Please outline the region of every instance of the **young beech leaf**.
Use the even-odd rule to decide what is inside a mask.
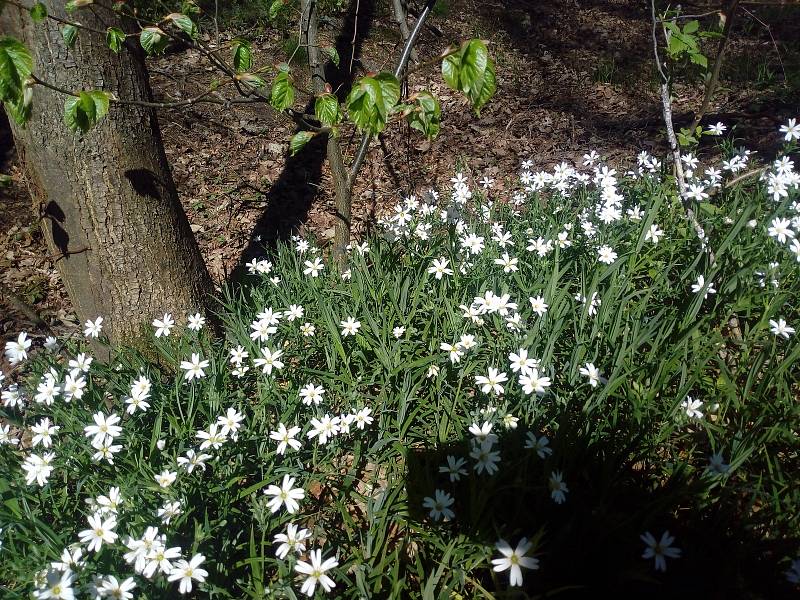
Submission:
[[[158,54],[164,51],[168,44],[169,40],[165,33],[158,27],[149,27],[142,29],[140,35],[140,44],[147,54]]]
[[[63,40],[68,48],[72,48],[77,40],[78,32],[78,28],[73,25],[65,25],[61,30]]]
[[[257,88],[266,87],[266,82],[260,77],[251,73],[240,73],[236,75],[236,79],[253,87]]]
[[[240,73],[249,71],[252,67],[252,51],[250,43],[244,40],[237,39],[232,42],[234,68]]]
[[[125,33],[121,29],[114,27],[107,28],[106,37],[106,42],[109,48],[115,53],[119,53],[125,41],[126,37]]]
[[[341,113],[338,100],[332,93],[326,93],[316,98],[315,103],[315,115],[323,125],[331,127],[337,124],[341,121]]]
[[[65,10],[68,12],[72,12],[75,10],[84,6],[87,6],[93,3],[93,0],[69,0],[65,5]]]
[[[24,83],[31,74],[33,67],[33,60],[26,47],[14,38],[6,36],[0,38],[0,101],[9,102],[19,101],[22,97],[24,90]]]
[[[407,114],[407,118],[411,127],[423,133],[427,138],[432,139],[438,135],[440,128],[440,123],[441,111],[439,102],[437,98],[427,91],[421,91],[416,94],[415,104]]]
[[[274,0],[271,4],[269,9],[268,14],[270,20],[274,21],[280,13],[285,5],[285,0]]]
[[[294,100],[294,91],[287,71],[281,70],[274,79],[271,91],[270,103],[277,111],[282,111],[291,106]]]
[[[44,20],[47,16],[47,10],[44,4],[40,2],[38,2],[31,7],[30,12],[31,17],[34,22],[38,23]]]
[[[192,38],[196,37],[197,31],[195,24],[189,16],[179,13],[171,13],[167,18],[173,22],[180,30]]]
[[[72,130],[86,132],[90,130],[97,122],[101,118],[107,114],[111,95],[107,92],[97,90],[86,92],[80,92],[77,97],[73,96],[68,97],[65,103],[65,111],[64,116],[67,126]]]
[[[292,137],[290,141],[290,145],[291,155],[294,156],[298,152],[314,137],[315,133],[308,131],[300,131]]]

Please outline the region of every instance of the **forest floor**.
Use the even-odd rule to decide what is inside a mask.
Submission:
[[[532,159],[537,170],[565,161],[579,164],[584,153],[594,149],[612,164],[629,165],[640,150],[663,154],[663,132],[652,53],[650,19],[646,3],[629,0],[490,1],[456,0],[446,13],[433,15],[419,42],[420,63],[433,58],[450,43],[477,36],[488,41],[497,65],[498,92],[478,118],[443,82],[436,65],[413,73],[410,90],[427,88],[439,96],[443,110],[441,135],[430,143],[401,124],[390,126],[374,144],[354,191],[353,226],[355,236],[362,235],[381,211],[413,191],[447,187],[456,167],[478,178],[492,177],[497,192],[514,189],[521,160]],[[264,105],[233,106],[200,105],[158,114],[165,145],[179,194],[214,280],[221,286],[247,259],[264,252],[262,246],[294,233],[309,234],[324,244],[333,234],[332,186],[320,152],[312,144],[295,158],[288,158],[288,141],[295,129]],[[747,2],[734,29],[713,107],[704,122],[724,121],[748,146],[768,157],[775,147],[777,127],[800,108],[800,5],[754,6]],[[56,270],[55,259],[49,256],[28,196],[7,125],[0,127],[0,174],[8,175],[0,183],[0,282],[27,303],[57,330],[75,327],[75,319]],[[390,70],[401,48],[396,24],[382,2],[361,0],[358,21],[358,52],[352,57],[353,19],[345,15],[324,22],[320,35],[333,45],[333,33],[339,30],[341,66],[359,76],[367,71]],[[150,61],[153,95],[165,101],[185,99],[206,89],[213,76],[198,54],[186,49]],[[252,40],[258,66],[285,62],[294,34],[254,23],[252,15],[235,8],[221,17],[220,45],[241,34]],[[676,124],[687,125],[702,99],[702,83],[686,81],[674,87]],[[0,337],[31,327],[29,319],[0,293]],[[352,157],[359,138],[344,128],[345,156]],[[708,6],[683,6],[686,12],[707,13]],[[716,51],[712,42],[706,52],[713,58]]]

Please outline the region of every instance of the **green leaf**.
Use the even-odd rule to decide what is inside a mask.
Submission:
[[[416,94],[415,105],[407,116],[410,126],[419,131],[428,138],[431,139],[438,135],[440,128],[440,121],[441,111],[439,101],[434,95],[427,91],[421,91]]]
[[[32,110],[32,87],[26,86],[22,96],[16,100],[4,102],[4,106],[7,113],[14,121],[20,125],[24,125],[29,120]]]
[[[73,25],[65,25],[61,30],[63,40],[68,48],[72,48],[77,40],[78,32],[78,28]]]
[[[65,5],[65,10],[69,13],[74,11],[79,8],[92,4],[94,0],[69,0]]]
[[[463,54],[459,79],[461,92],[467,93],[482,80],[488,61],[488,51],[484,43],[479,40],[470,40],[467,44]]]
[[[171,20],[180,30],[191,38],[195,38],[197,35],[197,29],[195,24],[189,16],[179,13],[172,13],[167,18]]]
[[[339,67],[340,63],[340,55],[335,47],[322,47],[322,53],[328,57],[335,66]]]
[[[386,72],[381,72],[374,78],[381,87],[382,101],[378,104],[378,108],[381,112],[385,120],[399,100],[400,96],[400,85],[398,80],[393,74]]]
[[[294,101],[294,90],[291,83],[288,71],[281,70],[274,79],[271,91],[270,103],[277,111],[282,111],[291,106]]]
[[[262,78],[254,74],[250,73],[241,73],[236,75],[236,79],[253,87],[257,88],[266,87],[266,82]]]
[[[125,41],[126,37],[125,33],[120,28],[114,27],[107,28],[106,37],[106,42],[109,48],[116,53],[119,53]]]
[[[274,21],[278,16],[282,10],[285,5],[284,0],[274,0],[270,6],[268,13],[269,19]]]
[[[31,7],[30,12],[31,17],[34,22],[38,23],[43,21],[47,16],[47,10],[44,4],[39,2]]]
[[[32,72],[33,66],[33,59],[25,46],[12,37],[5,36],[0,38],[0,101],[16,102],[20,100],[23,95],[25,82]]]
[[[707,69],[708,63],[707,58],[703,54],[697,53],[691,53],[689,56],[691,62],[700,66]]]
[[[98,90],[86,92],[80,92],[77,97],[73,96],[68,97],[65,103],[64,116],[66,124],[71,130],[76,131],[88,132],[97,122],[101,118],[108,112],[111,95],[110,93]]]
[[[157,27],[149,27],[142,29],[140,35],[140,44],[147,54],[157,54],[163,52],[167,47],[169,40],[163,31]]]
[[[385,108],[383,97],[383,89],[380,82],[375,78],[367,76],[357,81],[347,98],[347,108],[351,119],[360,130],[369,132],[374,135],[383,130],[385,126],[388,113]],[[387,82],[387,90],[392,86]]]
[[[683,29],[683,34],[691,34],[697,32],[699,29],[699,21],[695,20],[687,22]]]
[[[493,61],[488,59],[481,86],[476,91],[472,90],[469,96],[471,102],[476,115],[480,115],[480,109],[489,101],[496,91],[496,78]]]
[[[192,0],[187,0],[181,3],[181,13],[191,16],[196,16],[200,14],[201,10],[199,6]]]
[[[315,133],[308,131],[300,131],[292,137],[290,141],[290,145],[291,155],[294,156],[298,152],[314,137]]]
[[[252,67],[252,49],[250,43],[244,40],[237,39],[232,41],[234,67],[238,73],[249,71]]]
[[[341,121],[341,113],[338,100],[333,94],[327,93],[316,98],[315,103],[315,114],[318,120],[324,125],[331,127],[337,124]]]

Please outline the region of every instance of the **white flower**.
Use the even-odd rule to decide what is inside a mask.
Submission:
[[[794,139],[800,140],[800,124],[797,123],[797,119],[793,118],[789,119],[787,125],[782,125],[779,130],[781,134],[785,134],[784,139],[787,141],[791,141]]]
[[[312,383],[309,383],[300,389],[299,395],[305,405],[310,406],[312,403],[318,405],[322,402],[325,391],[323,386],[317,386]]]
[[[340,417],[332,417],[326,414],[320,419],[312,418],[311,421],[312,429],[307,433],[307,437],[311,438],[318,436],[319,443],[325,445],[329,439],[339,433],[339,429]]]
[[[598,253],[598,260],[606,264],[612,264],[617,258],[617,254],[610,246],[604,245],[599,248]]]
[[[205,462],[213,456],[204,453],[198,454],[192,449],[188,449],[186,453],[185,457],[178,457],[177,460],[178,465],[183,466],[188,473],[192,473],[195,468],[198,467],[205,471]]]
[[[362,430],[373,422],[374,418],[370,416],[372,411],[369,407],[364,407],[359,411],[355,413],[354,418],[357,427]]]
[[[225,435],[230,434],[232,439],[236,442],[238,431],[241,427],[241,423],[244,419],[244,415],[240,413],[234,408],[231,407],[227,409],[226,414],[218,417],[217,422],[221,428],[220,434]]]
[[[660,540],[656,541],[655,537],[650,532],[646,532],[639,537],[647,546],[642,556],[645,559],[655,558],[655,569],[664,572],[666,569],[666,564],[665,557],[674,558],[679,558],[682,550],[670,546],[674,541],[674,537],[669,535],[669,531],[665,531],[662,535]]]
[[[276,452],[280,455],[285,454],[287,447],[291,447],[294,450],[298,450],[301,446],[301,442],[295,439],[295,436],[301,431],[301,427],[293,427],[288,430],[283,423],[279,423],[277,430],[270,432],[270,437],[271,439],[279,442]]]
[[[434,497],[425,497],[423,500],[423,508],[429,509],[431,518],[435,521],[442,519],[447,522],[455,517],[454,512],[449,508],[454,503],[454,499],[447,492],[437,489],[434,493]]]
[[[87,320],[84,326],[84,335],[87,337],[98,338],[102,330],[103,317],[97,317],[95,321]]]
[[[489,366],[487,376],[476,376],[475,378],[476,384],[481,386],[481,391],[485,393],[495,393],[499,395],[504,393],[504,388],[501,384],[509,379],[508,378],[505,372],[500,372],[495,368]]]
[[[707,128],[707,132],[712,135],[717,135],[717,136],[721,135],[728,129],[722,122],[718,122],[714,125],[709,125]]]
[[[523,392],[527,394],[531,394],[535,393],[541,395],[546,392],[546,388],[551,386],[551,381],[549,377],[540,376],[537,368],[533,367],[526,372],[522,372],[519,378],[519,382],[523,387]]]
[[[699,419],[703,417],[703,412],[700,410],[703,406],[703,402],[699,400],[693,399],[689,396],[681,402],[681,407],[689,418],[695,419]]]
[[[31,340],[27,338],[27,332],[23,332],[18,335],[18,340],[6,342],[5,347],[5,355],[11,365],[14,365],[28,359],[27,351],[31,345]]]
[[[787,322],[783,318],[779,318],[777,321],[773,320],[770,320],[769,323],[771,327],[771,332],[776,336],[781,336],[787,339],[793,334],[795,333],[795,329],[792,327],[787,325]]]
[[[494,260],[494,264],[502,266],[505,273],[509,273],[514,272],[518,270],[518,259],[510,257],[508,253],[504,253],[501,257]]]
[[[307,322],[300,326],[300,330],[304,337],[310,337],[314,336],[316,327],[312,324]]]
[[[355,336],[359,329],[361,325],[361,323],[352,317],[348,317],[347,320],[340,321],[342,329],[341,333],[343,337],[351,336]]]
[[[306,267],[303,272],[305,275],[309,275],[314,278],[318,277],[319,273],[324,269],[324,265],[319,257],[315,257],[313,262],[308,260],[304,261],[304,266]]]
[[[768,235],[776,238],[778,242],[785,243],[788,238],[795,238],[795,232],[789,227],[792,222],[788,219],[782,219],[777,217],[772,220],[771,225],[768,229]]]
[[[432,266],[429,267],[427,271],[429,274],[433,274],[437,280],[441,280],[444,275],[453,275],[453,269],[448,268],[449,262],[446,258],[442,257],[438,259],[434,259]]]
[[[50,448],[52,445],[52,437],[57,433],[60,428],[59,426],[51,425],[49,418],[45,417],[38,422],[35,426],[31,427],[31,430],[34,435],[31,441],[32,447],[36,447],[40,444],[46,448]]]
[[[541,295],[536,297],[529,297],[529,301],[532,307],[532,309],[537,315],[541,317],[547,312],[548,306]]]
[[[115,576],[107,576],[97,591],[102,592],[103,596],[121,600],[132,600],[134,596],[132,590],[137,586],[132,576],[120,582]]]
[[[729,464],[725,463],[722,452],[716,452],[709,456],[709,464],[706,469],[707,472],[714,474],[724,474],[728,472],[730,468]]]
[[[651,241],[654,245],[658,244],[660,237],[664,235],[664,232],[659,228],[657,224],[652,224],[649,229],[645,236],[645,241]]]
[[[171,314],[165,313],[162,319],[153,319],[152,326],[156,328],[155,337],[164,337],[169,336],[171,330],[174,326],[175,322]]]
[[[304,308],[300,305],[291,304],[289,308],[284,314],[288,321],[291,322],[297,319],[301,319],[304,314]]]
[[[700,184],[689,184],[688,189],[685,193],[685,198],[689,199],[693,199],[699,202],[705,199],[709,198],[709,194],[705,192],[704,187]]]
[[[479,444],[474,444],[469,456],[476,461],[474,468],[479,475],[485,470],[488,475],[492,475],[499,470],[497,463],[500,462],[500,453],[497,451],[493,451],[493,439],[487,439]]]
[[[273,352],[269,347],[262,347],[261,350],[262,357],[254,360],[255,367],[261,367],[263,374],[271,375],[273,368],[279,370],[284,367],[284,363],[279,360],[283,353],[280,349]]]
[[[94,551],[99,551],[103,543],[112,544],[116,541],[118,534],[113,531],[117,524],[116,518],[113,514],[104,520],[101,513],[97,513],[88,517],[89,529],[79,532],[79,538],[82,543],[88,543],[87,549],[89,552]]]
[[[591,387],[596,387],[601,379],[600,375],[600,371],[595,367],[593,363],[586,363],[585,366],[580,368],[579,371],[581,375],[588,377]]]
[[[100,513],[107,514],[111,513],[116,514],[120,505],[122,504],[123,500],[119,487],[110,487],[108,495],[101,495],[96,500],[96,504],[98,505]]]
[[[38,600],[75,600],[76,596],[72,587],[73,581],[75,577],[75,573],[69,569],[51,569],[48,570],[42,583],[40,589],[33,591],[33,597]]]
[[[119,416],[113,413],[107,417],[102,412],[98,412],[93,415],[94,425],[89,425],[84,428],[85,435],[88,437],[93,437],[93,445],[96,440],[99,443],[105,440],[112,440],[120,435],[122,431],[121,427],[117,425],[121,420]]]
[[[264,491],[264,494],[274,497],[268,502],[268,506],[273,514],[280,509],[282,505],[286,505],[286,510],[291,514],[295,513],[299,508],[298,500],[305,498],[305,491],[301,488],[293,488],[296,479],[288,475],[284,475],[281,486],[271,485]]]
[[[158,483],[161,488],[167,488],[173,484],[177,477],[177,472],[172,472],[165,469],[159,474],[154,476],[155,481]]]
[[[527,349],[522,348],[516,353],[511,352],[508,356],[510,363],[510,368],[514,373],[519,372],[523,374],[529,374],[534,369],[539,368],[540,361],[534,358],[529,358]]]
[[[482,443],[489,440],[494,444],[498,439],[496,435],[491,433],[493,425],[486,420],[481,426],[478,426],[476,422],[469,426],[469,432],[473,435],[477,443]]]
[[[20,466],[26,473],[26,484],[31,485],[35,482],[41,487],[45,486],[53,469],[52,462],[55,457],[55,453],[49,452],[39,456],[35,454],[30,454]]]
[[[458,344],[453,345],[445,342],[440,343],[440,349],[448,352],[450,361],[454,364],[459,363],[463,355],[463,352]]]
[[[552,472],[548,482],[548,486],[551,492],[552,499],[558,504],[562,504],[566,499],[566,493],[569,491],[567,486],[563,481],[563,474],[559,471]]]
[[[198,554],[193,557],[189,562],[182,560],[177,561],[172,571],[168,577],[168,582],[179,581],[179,593],[186,594],[192,591],[192,580],[195,580],[199,583],[203,583],[209,572],[198,567],[205,561],[204,555]]]
[[[193,315],[188,316],[188,323],[187,325],[188,329],[195,331],[200,331],[205,324],[206,320],[204,316],[198,312]]]
[[[227,434],[225,434],[220,431],[218,423],[212,423],[209,427],[209,431],[198,431],[196,435],[197,438],[203,440],[200,446],[201,451],[210,447],[216,449],[220,448],[223,443],[227,440]]]
[[[522,538],[514,550],[505,540],[501,539],[497,542],[496,547],[503,557],[491,560],[494,572],[501,572],[510,569],[510,586],[521,586],[523,582],[522,571],[522,567],[529,569],[538,569],[539,565],[538,559],[524,556],[530,549],[533,545],[526,538]]]
[[[93,357],[90,356],[85,353],[80,353],[73,359],[69,360],[68,365],[71,370],[77,370],[81,372],[86,373],[90,370],[90,366],[93,361]]]
[[[691,291],[695,293],[699,293],[702,291],[706,284],[705,280],[703,275],[699,275],[697,281],[691,286]],[[704,293],[704,299],[708,297],[709,294],[715,294],[716,290],[713,285],[710,281],[707,288]]]
[[[460,480],[461,476],[465,476],[469,473],[465,470],[466,461],[464,458],[447,455],[447,465],[443,465],[439,467],[439,472],[449,474],[449,478],[451,482],[456,482]]]
[[[208,360],[201,360],[200,355],[192,352],[190,361],[183,360],[179,366],[186,371],[185,377],[188,382],[195,378],[199,379],[205,376],[204,369],[208,367],[210,363]]]
[[[322,551],[318,549],[312,550],[309,554],[310,563],[299,560],[295,566],[295,571],[299,573],[307,576],[301,587],[301,592],[310,597],[314,594],[317,582],[318,582],[327,593],[335,586],[335,582],[325,572],[338,566],[338,561],[332,557],[322,561]]]
[[[306,529],[298,529],[298,526],[292,523],[288,523],[286,533],[280,533],[275,535],[274,542],[280,544],[276,552],[277,558],[282,559],[286,558],[290,551],[300,554],[304,551],[306,547],[303,541],[311,537],[311,533]]]
[[[528,432],[526,435],[526,441],[524,447],[527,449],[535,449],[538,455],[542,460],[553,452],[549,445],[549,440],[547,436],[543,435],[537,439],[536,435],[532,432]]]

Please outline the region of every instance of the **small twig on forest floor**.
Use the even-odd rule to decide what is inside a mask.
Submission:
[[[748,14],[752,18],[766,29],[769,35],[776,53],[783,75],[783,83],[784,87],[788,87],[788,81],[787,76],[781,56],[781,54],[771,30],[771,27],[760,19],[753,13],[745,8],[741,9]]]

